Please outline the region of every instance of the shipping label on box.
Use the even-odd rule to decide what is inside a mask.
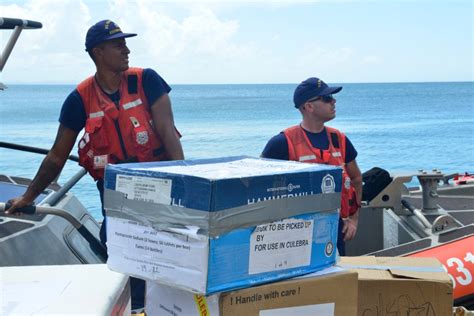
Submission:
[[[171,202],[171,189],[172,181],[168,179],[153,178],[147,177],[124,175],[118,174],[116,180],[116,191],[124,193],[125,198],[129,199],[169,205]]]
[[[334,264],[336,256],[335,251],[335,241],[337,237],[338,212],[326,212],[301,215],[280,221],[249,228],[235,230],[218,238],[210,239],[209,268],[207,288],[209,293],[224,291],[234,288],[239,288],[296,276],[326,268]],[[318,231],[319,226],[314,223],[323,224],[327,229]]]
[[[107,223],[108,239],[107,243],[109,256],[107,264],[110,269],[134,276],[154,280],[160,280],[164,283],[173,285],[203,293],[206,291],[209,242],[208,237],[196,234],[196,230],[191,228],[187,230],[181,229],[174,232],[166,231],[158,231],[148,226],[135,222],[118,218],[108,218]]]
[[[249,274],[255,274],[272,271],[284,268],[292,268],[310,265],[311,257],[314,221],[308,220],[287,219],[282,221],[257,226],[250,238]]]

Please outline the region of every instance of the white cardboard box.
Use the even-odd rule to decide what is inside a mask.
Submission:
[[[141,278],[203,294],[216,293],[297,276],[323,269],[334,264],[340,201],[341,177],[342,171],[339,167],[245,157],[230,157],[217,159],[112,165],[107,166],[105,178],[105,207],[107,214],[108,265],[110,269]]]

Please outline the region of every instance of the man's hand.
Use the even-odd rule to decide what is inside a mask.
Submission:
[[[358,211],[357,213],[353,215],[346,218],[343,218],[343,227],[342,232],[344,236],[344,241],[348,241],[353,239],[355,236],[357,231],[358,221]]]
[[[9,215],[15,213],[19,215],[22,213],[17,213],[16,210],[23,207],[31,205],[34,202],[30,200],[29,200],[22,196],[19,196],[19,197],[11,199],[7,202],[11,204],[11,206],[4,213]]]
[[[51,183],[60,173],[75,143],[78,133],[75,131],[60,124],[56,137],[55,142],[45,158],[44,159],[36,175],[23,195],[9,200],[12,205],[5,213],[10,214],[16,213],[21,214],[16,211],[19,208],[31,205],[34,201]]]

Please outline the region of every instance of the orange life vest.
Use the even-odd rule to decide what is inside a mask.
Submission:
[[[304,162],[327,164],[337,166],[341,166],[343,170],[341,198],[341,217],[344,218],[355,213],[359,208],[357,201],[355,189],[351,182],[351,180],[347,173],[345,165],[346,145],[345,135],[336,129],[328,127],[326,129],[329,141],[329,146],[327,150],[322,150],[313,147],[302,127],[298,125],[284,130],[288,145],[289,160]]]
[[[115,163],[137,161],[141,162],[163,160],[165,152],[160,139],[153,127],[153,123],[147,99],[143,89],[142,80],[143,68],[129,68],[123,75],[119,89],[120,101],[117,105],[105,94],[99,86],[94,76],[89,77],[78,85],[77,89],[82,99],[87,117],[85,125],[85,132],[78,144],[79,164],[85,168],[95,180],[103,178],[105,165],[109,163]]]

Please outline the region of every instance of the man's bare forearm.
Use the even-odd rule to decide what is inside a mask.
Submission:
[[[66,162],[70,152],[75,142],[78,132],[72,130],[61,125],[60,124],[53,146],[43,161],[36,175],[23,196],[23,198],[31,202],[49,186],[56,178],[60,173]]]
[[[60,159],[56,159],[50,156],[52,154],[48,154],[42,163],[37,173],[24,195],[25,198],[32,201],[48,187],[56,178],[60,173],[63,167],[65,162],[60,161]]]
[[[359,204],[359,205],[361,204],[362,194],[362,178],[363,177],[359,176],[351,181],[353,185],[356,192],[356,195],[357,201]]]
[[[168,135],[166,139],[164,140],[163,140],[167,155],[168,160],[183,160],[184,156],[182,147],[181,143],[179,139],[176,135]]]

